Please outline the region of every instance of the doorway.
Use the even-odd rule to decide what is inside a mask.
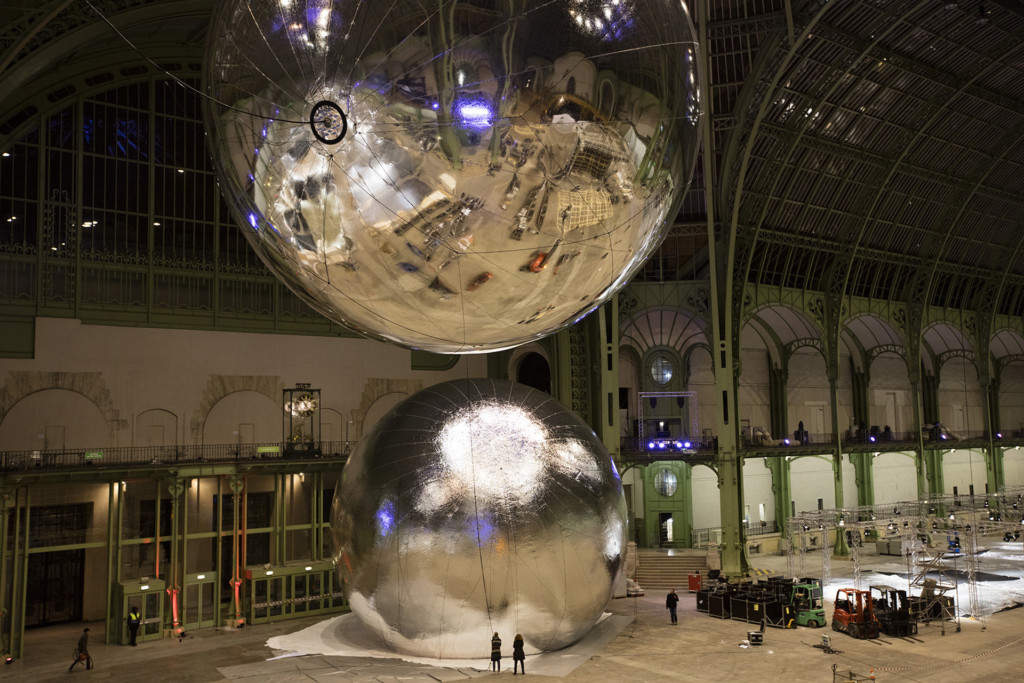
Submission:
[[[659,513],[659,538],[661,546],[673,543],[674,541],[673,517],[672,513]]]
[[[30,553],[28,560],[28,576],[32,578],[27,583],[26,593],[25,628],[46,626],[63,623],[81,621],[84,592],[85,549]]]

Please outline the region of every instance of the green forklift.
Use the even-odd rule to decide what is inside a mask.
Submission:
[[[795,612],[797,625],[815,628],[820,627],[826,624],[821,583],[817,580],[802,579],[802,582],[793,584],[790,598],[791,604]]]

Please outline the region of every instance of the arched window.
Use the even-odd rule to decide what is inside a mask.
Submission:
[[[546,393],[551,393],[550,374],[550,367],[547,360],[539,353],[531,352],[524,356],[520,362],[516,374],[516,381]]]

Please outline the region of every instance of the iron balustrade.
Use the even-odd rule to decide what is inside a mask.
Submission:
[[[226,463],[289,459],[317,459],[346,460],[357,443],[353,441],[328,441],[315,443],[264,443],[126,447],[109,447],[48,450],[25,450],[0,452],[0,470],[5,472],[44,469],[78,470],[89,468],[134,467],[180,465],[210,463]]]
[[[694,528],[691,533],[691,548],[706,548],[710,544],[721,544],[722,527],[710,527],[708,528]],[[767,521],[744,523],[745,535],[747,540],[758,537],[779,534],[779,527],[776,520],[767,520]]]

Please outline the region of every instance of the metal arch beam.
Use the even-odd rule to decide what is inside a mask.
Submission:
[[[952,76],[949,72],[941,70],[911,58],[904,54],[877,45],[872,52],[885,60],[888,64],[908,73],[946,86],[953,91],[963,91],[977,99],[1001,108],[1015,115],[1024,109],[1024,100],[1013,99],[988,90],[980,86],[972,85],[963,88],[960,80]],[[861,37],[849,33],[826,22],[815,32],[818,37],[846,48],[850,42],[862,42]]]
[[[824,252],[832,254],[842,253],[842,247],[837,243],[796,233],[787,232],[774,228],[761,226],[758,230],[759,240],[774,244],[779,244]],[[857,253],[875,262],[894,265],[903,265],[919,269],[930,267],[932,260],[908,254],[896,254],[875,248],[862,246],[858,248]],[[991,276],[991,271],[983,268],[942,261],[936,274],[946,274],[985,279]],[[1005,275],[1007,284],[1024,288],[1024,276],[1007,271]]]
[[[944,364],[953,358],[963,358],[971,362],[975,367],[978,372],[977,356],[973,350],[960,348],[962,349],[950,349],[939,354],[935,357],[936,367],[936,375],[941,377],[941,371]]]
[[[0,75],[2,75],[17,57],[40,31],[41,31],[74,0],[61,0],[57,2],[51,2],[48,7],[40,9],[46,12],[41,18],[38,14],[26,12],[21,21],[13,22],[8,25],[8,29],[0,37],[0,44],[9,45],[0,56]]]
[[[803,338],[796,339],[786,344],[783,349],[783,355],[786,360],[786,367],[788,367],[788,362],[796,351],[801,348],[814,348],[822,354],[823,360],[825,355],[825,350],[821,338]]]
[[[883,353],[893,353],[899,356],[904,362],[907,367],[909,373],[910,369],[905,345],[889,344],[883,344],[868,349],[866,353],[866,362],[868,366],[868,370],[870,373],[870,368],[874,361]]]
[[[744,290],[756,233],[748,235],[748,231],[740,222],[740,207],[753,144],[771,98],[766,94],[777,87],[785,69],[797,56],[797,50],[825,13],[826,8],[820,7],[803,25],[798,38],[789,41],[785,24],[773,22],[745,79],[743,87],[734,104],[736,123],[723,151],[720,176],[721,188],[729,188],[731,197],[716,193],[712,202],[725,208],[731,206],[727,227],[728,234],[722,236],[728,251],[722,258],[723,275],[724,315],[731,315],[737,325],[744,305]],[[764,87],[758,75],[767,75],[768,85]],[[750,113],[756,103],[758,111],[751,117]]]
[[[857,161],[881,169],[887,168],[890,161],[888,156],[838,140],[830,139],[812,133],[807,133],[801,138],[807,148],[828,153],[842,158]],[[900,168],[910,177],[935,182],[957,190],[968,191],[972,190],[976,184],[961,177],[912,164],[902,164]],[[1009,191],[994,187],[983,187],[976,191],[982,195],[1013,202],[1024,202],[1024,193]],[[775,122],[766,122],[761,125],[766,133],[780,139],[785,139],[790,129],[783,125]],[[915,134],[917,130],[889,123],[907,134]],[[1011,148],[1000,146],[1004,153],[990,161],[995,161],[1004,156]]]
[[[744,154],[737,183],[736,194],[733,199],[733,225],[739,224],[740,216],[740,202],[746,170],[752,155],[757,134],[765,117],[768,104],[771,100],[766,88],[766,93],[762,100],[744,150]],[[823,18],[829,8],[826,4],[820,8],[818,12],[804,27],[799,38],[791,47],[785,59],[772,76],[770,91],[774,91],[790,62],[798,58],[796,52],[819,22],[823,23]],[[778,166],[785,165],[794,155],[810,121],[806,118],[799,131],[790,131],[792,141],[785,156],[775,164]],[[757,232],[764,223],[767,211],[767,201],[763,201],[758,217],[753,223],[753,243],[757,238]],[[892,22],[888,29],[879,31],[876,39],[861,52],[861,60],[865,57],[872,46],[896,26]],[[771,186],[764,193],[766,197],[774,196],[780,180],[780,174],[776,174]],[[832,84],[819,99],[824,100],[840,86],[841,78],[835,78]],[[744,282],[749,276],[750,263],[748,258],[740,267],[744,268],[743,277]],[[850,73],[850,68],[860,60],[853,60],[845,73]],[[927,4],[927,0],[918,0],[916,6]],[[845,258],[853,258],[852,252]],[[846,269],[848,275],[849,263]],[[845,291],[845,277],[843,281]]]
[[[917,127],[916,134],[906,142],[902,151],[897,157],[891,160],[889,169],[878,183],[874,198],[866,208],[859,230],[853,245],[853,252],[856,253],[860,242],[863,238],[875,209],[880,203],[885,193],[885,189],[894,175],[902,166],[902,162],[914,147],[919,139],[925,135],[924,131],[930,128],[930,124],[946,112],[946,106],[941,106],[937,103],[933,111],[921,125]],[[934,282],[934,275],[940,262],[940,257],[952,233],[953,224],[951,223],[944,240],[931,263],[927,286],[924,290],[927,298]],[[962,85],[958,92],[963,92],[965,88],[987,71],[986,69],[979,69],[972,80]],[[842,287],[844,292],[849,280],[849,267]],[[942,101],[949,100],[944,94]]]
[[[771,347],[768,349],[770,357],[777,361],[780,368],[786,369],[786,363],[788,359],[784,354],[784,348],[785,346],[773,328],[768,325],[754,312],[749,315],[744,322],[744,325],[751,325],[761,330],[760,336],[764,339],[765,334],[771,341]]]
[[[96,44],[99,39],[109,39],[113,33],[109,26],[85,3],[53,2],[53,10],[41,21],[36,21],[38,14],[28,15],[0,37],[0,44],[11,43],[1,58],[4,68],[0,72],[0,101],[5,101],[9,94],[16,91],[44,72],[54,63],[67,58],[68,54]],[[142,25],[164,17],[208,17],[211,12],[210,0],[93,0],[103,15],[118,25],[120,30],[130,31],[133,26]],[[10,43],[9,37],[17,31],[33,34],[28,40]]]
[[[996,377],[1001,376],[1003,370],[1010,364],[1018,362],[1024,362],[1024,354],[1008,354],[1010,355],[1003,356],[997,359],[996,368],[997,368]]]

